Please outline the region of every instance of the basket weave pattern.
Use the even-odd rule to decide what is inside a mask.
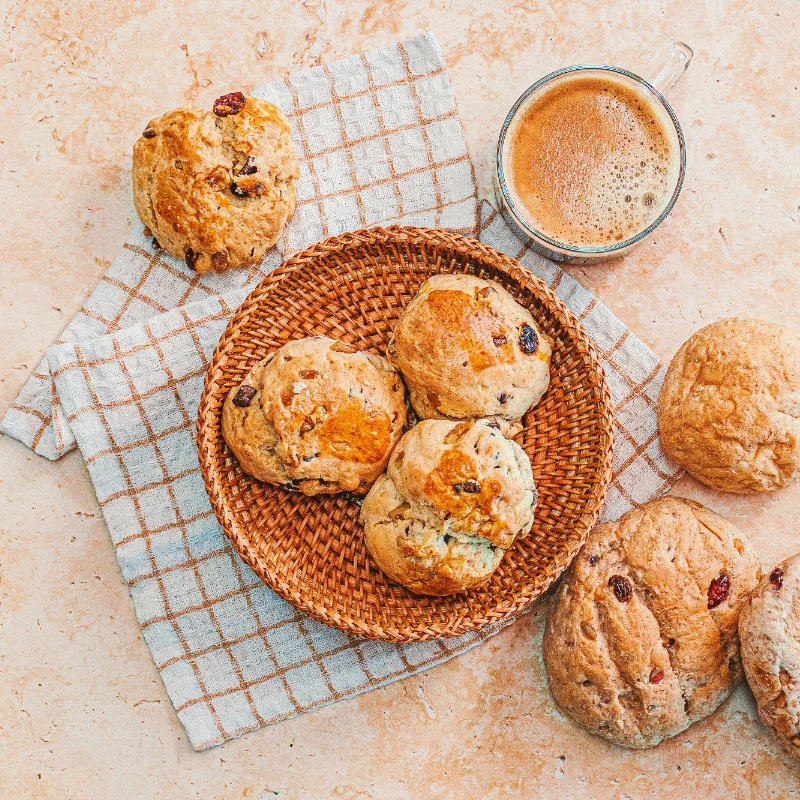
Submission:
[[[475,240],[443,231],[396,226],[359,231],[331,238],[296,255],[259,284],[231,320],[210,363],[198,412],[199,461],[211,503],[224,530],[246,563],[282,598],[324,623],[364,637],[400,642],[460,635],[520,611],[549,587],[570,563],[599,516],[611,478],[613,442],[611,401],[598,355],[575,316],[548,287],[507,256]],[[540,329],[554,340],[550,387],[540,403],[524,417],[524,431],[515,438],[530,457],[539,495],[532,532],[515,543],[485,586],[446,598],[418,596],[385,578],[366,551],[356,505],[340,495],[311,497],[263,484],[243,473],[221,436],[221,410],[228,391],[240,382],[255,363],[290,340],[324,334],[383,355],[392,329],[425,278],[440,272],[468,273],[500,283],[524,306],[530,309]]]

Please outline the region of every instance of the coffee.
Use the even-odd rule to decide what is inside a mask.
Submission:
[[[642,92],[613,77],[575,75],[562,77],[519,109],[509,129],[503,159],[508,186],[515,204],[535,229],[560,243],[585,247],[604,247],[631,238],[654,222],[669,204],[680,175],[680,143],[674,126],[664,108]]]

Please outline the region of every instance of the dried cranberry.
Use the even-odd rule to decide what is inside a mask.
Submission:
[[[250,175],[255,174],[258,170],[258,169],[252,156],[248,156],[246,163],[240,168],[237,174],[241,176]]]
[[[248,385],[242,385],[235,395],[232,402],[236,406],[244,408],[249,406],[257,391],[255,387]]]
[[[782,586],[783,573],[780,568],[776,568],[769,574],[769,582],[777,588],[779,588]]]
[[[649,682],[652,684],[659,684],[663,680],[664,676],[664,672],[659,669],[654,669],[650,675]]]
[[[502,336],[493,336],[493,342],[495,346],[500,347],[506,344],[508,340],[506,336],[500,335]]]
[[[522,324],[519,340],[519,344],[522,351],[528,354],[532,354],[536,352],[538,348],[538,336],[534,328],[527,324]]]
[[[633,594],[630,582],[624,577],[617,575],[612,575],[609,580],[608,583],[612,588],[617,599],[621,602],[625,603],[629,602]]]
[[[148,127],[143,131],[142,135],[143,137],[148,139],[153,138],[157,135],[156,131]]]
[[[501,405],[502,403],[503,405],[507,403],[508,398],[506,393],[501,393],[498,398]]]
[[[242,92],[234,92],[222,96],[214,101],[213,110],[214,114],[221,117],[238,114],[244,108],[246,100]]]
[[[185,255],[185,262],[188,268],[195,271],[195,267],[198,256],[191,248],[187,248]]]
[[[454,490],[458,495],[461,491],[472,494],[480,492],[480,484],[474,479],[468,479],[467,481],[453,485]]]
[[[730,579],[726,572],[722,572],[719,576],[711,581],[708,591],[708,609],[714,609],[728,598],[730,587]]]

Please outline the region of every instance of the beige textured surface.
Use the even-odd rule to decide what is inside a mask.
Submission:
[[[797,253],[800,173],[800,55],[796,49],[800,12],[794,0],[610,3],[599,1],[503,4],[415,0],[393,3],[185,2],[132,4],[12,0],[3,7],[0,95],[5,102],[0,124],[0,228],[5,260],[0,285],[0,408],[9,406],[29,372],[116,254],[134,217],[129,185],[130,147],[149,118],[187,101],[206,105],[224,91],[247,90],[286,72],[432,28],[443,47],[483,195],[490,194],[492,144],[505,110],[532,80],[563,64],[604,60],[651,72],[667,36],[686,39],[697,52],[689,72],[671,96],[688,138],[688,175],[683,195],[664,229],[617,265],[578,269],[574,273],[666,360],[695,329],[719,317],[748,314],[788,325],[800,317],[800,257]],[[742,688],[715,715],[652,751],[631,754],[586,734],[557,715],[545,686],[539,649],[544,607],[478,649],[422,675],[269,728],[203,754],[190,751],[143,642],[81,459],[74,453],[55,465],[38,458],[14,441],[1,440],[0,455],[0,781],[4,796],[47,800],[120,798],[385,798],[626,797],[786,798],[800,793],[800,774],[773,734],[757,722],[752,697]],[[754,499],[714,494],[686,478],[676,489],[728,517],[752,539],[765,567],[800,549],[800,486]]]

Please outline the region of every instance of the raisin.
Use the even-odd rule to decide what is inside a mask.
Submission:
[[[708,609],[712,609],[718,606],[728,598],[730,587],[730,579],[726,572],[722,572],[719,576],[711,581],[707,594],[708,598]]]
[[[317,370],[309,369],[299,370],[299,377],[305,379],[313,379],[318,377],[319,373]]]
[[[663,680],[664,676],[664,672],[659,669],[654,669],[650,675],[649,682],[652,684],[659,684]]]
[[[775,568],[770,574],[769,579],[770,583],[777,588],[782,587],[783,573],[780,568]]]
[[[156,131],[148,127],[143,131],[142,136],[145,138],[149,139],[153,138],[157,135]]]
[[[447,544],[451,541],[453,537],[448,534],[444,534],[443,539],[444,539],[444,543]]]
[[[624,577],[617,575],[612,575],[608,581],[608,585],[611,586],[616,597],[619,601],[625,603],[629,602],[633,594],[630,582]]]
[[[158,250],[163,249],[158,241],[154,238],[153,237],[152,245],[153,249],[157,251]]]
[[[246,100],[242,92],[234,92],[222,96],[216,100],[213,105],[213,113],[221,117],[238,114],[244,108]]]
[[[258,170],[258,169],[252,156],[248,156],[247,160],[243,166],[239,170],[237,174],[241,176],[250,175],[255,174]]]
[[[501,427],[499,422],[495,419],[491,419],[487,424],[489,428],[490,427],[501,431]]]
[[[194,271],[196,263],[198,256],[191,248],[187,248],[185,255],[185,262],[188,268]]]
[[[264,192],[266,188],[263,183],[256,183],[251,186],[244,186],[237,184],[234,180],[229,187],[231,192],[236,196],[242,198],[248,198],[258,196]]]
[[[317,453],[312,455],[306,456],[302,458],[303,462],[309,462],[313,460],[319,456],[319,453]]]
[[[312,430],[315,426],[314,422],[308,417],[306,416],[299,429],[299,435],[303,436],[302,435]]]
[[[508,397],[506,393],[501,393],[498,398],[500,403],[501,404],[505,405],[507,403]]]
[[[228,252],[223,250],[215,253],[212,256],[212,265],[215,271],[220,271],[226,269],[229,263],[229,259]]]
[[[457,495],[463,491],[470,494],[480,493],[480,486],[476,479],[470,479],[462,483],[455,484],[453,488]]]
[[[538,336],[534,328],[527,324],[523,324],[520,331],[519,343],[521,350],[527,354],[532,354],[536,352],[538,348]]]
[[[499,336],[493,336],[493,342],[495,346],[500,347],[506,344],[508,340],[506,336],[501,335]]]
[[[148,237],[152,236],[152,232],[150,228],[146,226],[143,229],[143,236]]]
[[[255,387],[248,385],[242,385],[235,395],[232,402],[236,406],[244,408],[249,406],[257,391]]]
[[[488,298],[490,294],[491,294],[497,291],[492,286],[487,286],[480,289],[476,290],[475,295],[476,299],[484,299]]]
[[[588,560],[590,565],[594,566],[598,561],[599,560],[597,555],[594,554],[590,556]]]

